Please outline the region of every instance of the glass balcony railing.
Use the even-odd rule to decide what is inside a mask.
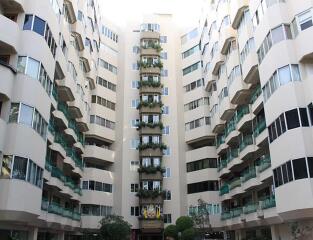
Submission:
[[[233,148],[235,149],[229,149],[227,153],[227,161],[228,163],[231,162],[231,161],[239,156],[239,149],[237,148]]]
[[[225,194],[229,193],[229,185],[228,184],[224,184],[220,189],[220,191],[219,195],[221,196]]]
[[[251,168],[246,172],[243,174],[242,178],[242,182],[245,182],[251,179],[256,177],[256,170],[254,166],[253,168]]]
[[[56,86],[53,86],[52,95],[57,102],[58,100],[58,95],[57,91]]]
[[[68,218],[76,221],[80,221],[81,217],[81,215],[79,212],[72,209],[66,208],[62,206],[58,203],[52,202],[49,203],[49,201],[43,197],[41,205],[41,209],[48,212],[49,213],[51,213]]]
[[[250,104],[253,104],[258,98],[262,93],[262,91],[260,85],[258,85],[258,86],[254,91],[252,95],[250,100]]]
[[[258,170],[259,172],[263,172],[264,171],[270,167],[271,167],[271,160],[269,155],[264,155],[260,162],[260,164]]]
[[[266,209],[274,207],[276,207],[275,195],[274,197],[273,195],[271,196],[265,197],[261,202],[261,209]]]
[[[229,185],[230,190],[234,189],[235,188],[241,186],[241,179],[239,178],[237,178],[232,181],[231,182]]]
[[[63,181],[64,186],[67,186],[73,190],[74,192],[79,194],[80,196],[81,194],[81,189],[73,180],[73,179],[68,176],[65,176],[62,170],[52,165],[51,160],[48,158],[46,158],[45,167],[46,170],[50,172],[52,177],[58,178],[62,183]]]
[[[65,116],[68,122],[69,121],[70,121],[71,118],[70,115],[68,108],[68,106],[64,103],[66,102],[58,102],[57,107],[58,110],[62,112]]]
[[[237,110],[236,115],[236,121],[237,123],[242,119],[244,115],[249,114],[249,107],[250,106],[246,105]]]
[[[231,219],[231,212],[223,212],[221,215],[221,220],[224,220]]]
[[[231,214],[232,218],[239,217],[242,213],[242,207],[239,207],[231,210]]]
[[[72,149],[74,148],[67,147],[65,148],[66,154],[67,156],[71,158],[74,162],[76,167],[79,167],[81,170],[83,166],[82,160],[82,157],[77,154],[75,150]]]
[[[240,144],[239,146],[240,152],[245,149],[248,145],[253,145],[253,138],[252,134],[250,135],[246,135],[241,137]]]
[[[257,211],[258,209],[258,204],[254,203],[249,203],[245,205],[244,205],[243,209],[243,213],[245,214],[249,214]]]
[[[219,162],[218,171],[220,171],[227,166],[227,161],[228,160],[224,159]]]
[[[236,129],[236,126],[234,121],[232,121],[228,123],[225,130],[225,137],[227,137],[230,133]]]
[[[225,143],[225,135],[224,134],[222,135],[217,136],[217,141],[216,139],[217,143],[217,148],[219,148],[219,146]]]
[[[266,122],[264,118],[258,122],[253,131],[254,135],[254,139],[255,138],[263,132],[266,128]]]

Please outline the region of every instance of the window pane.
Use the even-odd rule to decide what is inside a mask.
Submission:
[[[13,169],[12,178],[24,180],[26,179],[27,160],[27,158],[24,158],[16,156],[14,158],[14,162]]]
[[[285,164],[283,164],[282,167],[283,183],[285,184],[288,183],[288,178],[287,169],[287,165]]]
[[[292,170],[291,161],[289,161],[286,163],[287,167],[288,178],[289,182],[292,181],[293,181],[293,174]]]
[[[283,28],[284,27],[280,26],[276,28],[271,31],[273,43],[274,44],[283,40],[284,40],[284,35]]]
[[[9,120],[9,122],[17,122],[18,119],[19,109],[20,104],[18,103],[12,103],[11,106]]]
[[[23,25],[23,30],[31,30],[32,24],[33,15],[25,15],[24,26]]]
[[[281,114],[280,117],[280,123],[282,131],[282,133],[286,132],[286,125],[285,121],[284,114]]]
[[[4,155],[2,160],[1,175],[2,178],[10,178],[11,173],[12,163],[13,156],[11,155],[7,156],[9,155]]]
[[[283,85],[289,83],[287,82],[291,82],[291,77],[290,68],[288,64],[287,66],[283,67],[278,70],[279,78],[280,85]]]
[[[291,65],[292,75],[293,81],[301,81],[300,73],[299,69],[299,65],[293,64]]]
[[[310,177],[311,178],[313,178],[313,157],[309,157],[307,158],[309,171]]]
[[[31,107],[24,104],[21,104],[21,108],[20,112],[19,123],[21,123],[25,124],[29,126],[32,126],[33,113],[34,109]]]
[[[44,36],[45,26],[45,21],[36,16],[35,17],[33,29],[34,32],[36,32],[41,35]]]
[[[295,128],[300,127],[300,124],[298,114],[298,110],[296,109],[291,110],[286,112],[286,116],[287,126],[289,130]]]
[[[307,171],[305,158],[299,158],[301,159],[296,159],[292,161],[293,163],[293,167],[295,180],[300,179],[307,178],[308,176]]]
[[[301,121],[303,127],[309,126],[309,124],[307,112],[306,108],[301,108],[299,109],[300,113]]]
[[[38,77],[39,67],[39,62],[29,57],[28,60],[27,65],[26,74],[35,79],[39,78]]]
[[[19,72],[24,73],[25,73],[26,63],[27,57],[19,56],[18,58],[17,69]]]

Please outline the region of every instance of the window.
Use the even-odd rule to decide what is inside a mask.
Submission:
[[[31,77],[31,78],[39,80],[39,81],[49,96],[51,95],[52,90],[52,86],[53,84],[44,67],[40,62],[32,58],[23,56],[19,56],[18,59],[17,69],[18,71]]]
[[[139,216],[139,211],[140,213],[139,208],[138,206],[137,206],[135,207],[131,207],[131,216]]]
[[[99,58],[98,61],[98,66],[100,66],[111,72],[116,75],[117,73],[117,67],[116,67],[105,61]]]
[[[167,52],[161,52],[160,54],[160,58],[163,59],[165,59],[166,61],[167,57]]]
[[[133,193],[137,193],[139,188],[139,184],[135,183],[137,184],[131,184],[131,192]]]
[[[131,107],[133,108],[137,108],[137,107],[139,103],[139,99],[135,99],[131,101]]]
[[[219,190],[218,181],[202,181],[204,182],[200,182],[189,184],[187,186],[187,194],[198,193],[198,192],[213,191],[217,191]]]
[[[286,114],[286,118],[288,130],[293,129],[299,127],[300,127],[299,117],[298,115],[298,111],[297,109],[293,109],[293,110],[288,111],[284,114]]]
[[[171,214],[165,214],[163,215],[164,223],[168,224],[172,223]]]
[[[190,56],[199,50],[199,45],[197,45],[189,49],[182,53],[182,57],[183,59],[188,57]]]
[[[198,69],[198,68],[200,64],[200,62],[198,62],[190,66],[183,69],[183,75],[186,75]]]
[[[312,20],[312,14],[310,10],[307,11],[298,15],[298,19],[301,31],[302,31],[312,26],[313,25]]]
[[[162,130],[162,134],[165,135],[169,135],[170,131],[170,127],[168,126],[164,126],[164,128]]]
[[[137,171],[139,167],[139,161],[131,161],[130,164],[130,170],[133,171]]]
[[[162,95],[164,96],[168,96],[169,95],[168,88],[169,87],[163,87],[162,90]]]
[[[170,147],[165,148],[167,149],[163,149],[163,155],[165,156],[169,156],[171,154]]]
[[[292,161],[293,165],[294,175],[295,180],[300,179],[306,178],[308,177],[306,163],[305,158],[301,158],[293,160]]]
[[[25,17],[24,23],[23,30],[31,30],[35,32],[44,37],[50,49],[53,56],[54,57],[55,57],[57,45],[54,39],[51,31],[48,25],[45,21],[38,17],[33,15],[26,14]]]
[[[163,177],[166,178],[172,177],[171,176],[171,169],[170,168],[166,168],[164,174],[163,172]]]
[[[313,157],[309,157],[307,158],[308,164],[308,168],[310,176],[310,178],[313,178]]]
[[[207,159],[198,160],[196,161],[187,163],[187,172],[191,172],[200,170],[210,168],[217,168],[217,159],[213,158],[209,158]]]
[[[162,109],[162,114],[167,115],[169,114],[169,106],[163,106]]]
[[[137,89],[139,86],[139,81],[135,80],[136,81],[132,81],[131,88],[133,89]]]
[[[291,74],[290,70],[289,65],[286,66],[279,69],[278,70],[279,82],[280,80],[280,85],[285,85],[287,83],[292,81],[291,78]]]
[[[103,118],[95,115],[90,115],[90,123],[92,124],[96,124],[100,126],[101,126],[114,130],[115,128],[115,122],[113,122],[109,120]]]
[[[82,181],[82,189],[84,190],[88,190],[88,181]]]
[[[97,84],[102,86],[114,92],[116,92],[116,85],[100,77],[97,77]]]
[[[167,43],[167,36],[160,36],[160,43]]]
[[[9,119],[9,123],[13,123],[13,122],[25,124],[26,125],[33,128],[39,134],[45,139],[46,137],[47,128],[48,124],[47,123],[42,117],[38,111],[32,107],[29,106],[22,103],[11,103],[11,107]]]
[[[140,141],[137,139],[131,139],[131,141],[130,148],[133,149],[137,149],[138,146]]]
[[[171,200],[171,191],[169,190],[165,190],[164,199],[165,200]]]
[[[4,155],[2,160],[1,175],[2,178],[10,178],[11,174],[12,167],[13,157],[12,155]]]
[[[299,108],[300,115],[302,126],[303,127],[307,127],[309,126],[309,122],[307,113],[307,109],[305,108]]]
[[[106,216],[112,214],[112,207],[110,206],[95,205],[91,204],[81,204],[81,211],[82,215],[97,216]]]
[[[166,69],[161,69],[161,76],[163,77],[167,77],[168,75],[168,70]]]

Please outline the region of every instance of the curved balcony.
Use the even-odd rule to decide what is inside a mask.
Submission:
[[[101,126],[91,123],[93,124],[89,124],[89,130],[86,134],[86,135],[95,137],[108,142],[113,143],[115,140],[115,131],[109,128],[108,128]]]
[[[258,64],[257,55],[255,52],[251,51],[246,58],[242,64],[242,77],[244,82],[248,84],[257,84],[259,81]]]
[[[230,17],[232,25],[233,28],[236,29],[238,28],[240,21],[240,20],[244,13],[244,11],[249,5],[249,1],[247,0],[234,0],[230,1]]]
[[[16,71],[16,69],[10,65],[6,63],[0,61],[0,74],[2,79],[1,82],[0,89],[0,93],[6,96],[6,98],[11,99],[11,95],[12,93],[13,87]]]
[[[240,105],[242,104],[249,103],[251,94],[250,86],[242,81],[241,77],[238,77],[234,79],[234,80],[229,86],[229,94],[230,100],[232,104],[236,104]]]
[[[86,145],[85,147],[84,158],[87,158],[96,159],[109,162],[114,163],[115,156],[115,152],[111,150],[101,147],[94,145]]]
[[[3,15],[0,15],[0,30],[1,34],[0,39],[0,43],[1,53],[4,54],[13,54],[17,53],[18,48],[19,34],[19,28],[17,23],[11,20]],[[11,1],[9,2],[13,2],[15,1]]]
[[[84,48],[84,43],[83,39],[85,39],[84,34],[85,36],[85,27],[84,27],[82,22],[81,21],[77,21],[73,24],[71,24],[71,30],[75,37],[77,41],[79,49],[79,51],[82,51]],[[83,37],[82,35],[83,33]]]
[[[74,99],[73,101],[69,101],[68,104],[68,108],[70,115],[74,118],[81,118],[83,117],[83,113],[82,111],[84,108],[82,100],[79,98]]]
[[[307,39],[310,39],[313,33],[313,27],[310,27],[310,28],[303,30],[305,31],[300,31],[298,35],[295,39],[294,41],[295,45],[295,47],[297,50],[297,56],[300,62],[308,62],[312,63],[313,57],[313,47],[311,44],[307,44]]]
[[[79,55],[81,59],[82,59],[87,72],[89,72],[91,69],[90,65],[89,60],[92,59],[90,50],[88,49],[90,48],[84,48],[83,50],[79,52]]]
[[[258,149],[259,148],[255,145],[253,135],[247,135],[243,137],[241,135],[240,140],[239,148],[240,150],[240,158],[244,160],[247,159],[253,155]]]
[[[222,53],[218,52],[216,52],[211,62],[211,66],[213,66],[212,70],[212,74],[217,75],[218,75],[218,71],[220,67],[224,62],[225,61],[225,57]]]
[[[236,36],[236,30],[235,30],[230,26],[226,26],[222,31],[220,36],[219,43],[220,43],[222,47],[221,48],[221,53],[224,55],[226,55],[230,44],[232,39],[234,39]]]
[[[160,33],[158,32],[147,31],[143,31],[140,33],[140,37],[141,41],[143,39],[155,39],[159,40],[160,38]]]
[[[139,218],[139,223],[140,229],[142,233],[161,233],[163,230],[164,226],[163,219],[147,219],[141,218],[140,220]]]
[[[197,128],[192,129],[185,132],[185,140],[187,144],[191,144],[196,142],[208,139],[214,139],[215,136],[214,135],[211,129],[210,125],[204,125]]]
[[[73,90],[77,88],[76,84],[73,79],[66,76],[64,79],[60,80],[56,80],[57,92],[57,96],[60,101],[73,101],[74,99],[74,94]]]
[[[23,180],[13,179],[0,179],[0,187],[2,194],[0,194],[0,220],[11,221],[18,221],[22,222],[35,221],[38,215],[40,215],[41,194],[42,190],[40,188],[33,185]]]
[[[228,97],[224,97],[220,105],[220,117],[221,119],[227,121],[225,120],[229,120],[230,117],[234,114],[235,110],[235,105],[230,102]]]

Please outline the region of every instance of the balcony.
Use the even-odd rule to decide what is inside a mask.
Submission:
[[[75,209],[70,209],[66,208],[55,202],[50,202],[49,204],[48,200],[43,198],[42,201],[41,206],[41,210],[46,211],[49,213],[55,214],[63,217],[71,219],[75,221],[80,221],[81,217],[80,213],[79,212],[74,210]]]
[[[139,154],[140,154],[140,157],[159,157],[163,156],[163,153],[161,149],[159,148],[154,149],[150,148],[148,149],[141,150]]]
[[[140,114],[144,113],[151,114],[155,113],[156,114],[161,114],[162,110],[161,109],[161,104],[157,104],[155,102],[153,106],[152,104],[145,106],[140,106],[138,107],[139,109]]]
[[[112,143],[115,141],[115,133],[114,129],[109,128],[92,123],[92,124],[89,125],[89,130],[86,134],[87,136],[91,136]]]
[[[247,0],[233,0],[231,1],[230,2],[230,15],[232,26],[235,29],[237,29],[239,25],[240,20],[244,13],[244,11],[249,5],[249,1]]]
[[[225,142],[229,145],[237,141],[238,139],[238,135],[239,137],[240,132],[236,130],[235,117],[234,119],[230,121],[227,125],[225,129]]]
[[[139,219],[139,224],[141,232],[146,233],[157,233],[162,232],[163,228],[164,228],[164,224],[162,219],[146,219],[143,218]]]
[[[154,198],[141,198],[140,197],[139,202],[141,205],[150,204],[163,204],[163,200],[164,201],[162,196],[158,195],[160,196],[158,196]]]
[[[233,115],[235,111],[236,106],[234,105],[230,102],[228,97],[224,97],[221,102],[219,110],[220,116],[221,119],[226,121],[230,119]]]
[[[74,99],[74,94],[73,90],[77,88],[76,84],[73,79],[70,78],[66,76],[66,77],[61,80],[56,80],[57,92],[57,100],[64,102],[69,101],[73,101]]]
[[[240,158],[244,160],[245,159],[249,158],[258,148],[254,145],[254,139],[252,134],[248,134],[250,135],[241,136],[240,139],[239,150],[240,148]]]
[[[230,44],[232,39],[234,39],[236,36],[236,30],[234,30],[231,26],[227,26],[221,31],[220,36],[219,43],[220,43],[222,47],[221,48],[221,53],[224,55],[226,55]]]
[[[97,160],[105,161],[109,162],[114,163],[115,156],[115,152],[106,148],[94,145],[86,145],[85,147],[84,158],[99,159]]]
[[[161,180],[163,179],[163,175],[161,171],[157,171],[153,173],[154,172],[149,173],[147,172],[141,171],[139,175],[140,180]]]
[[[212,133],[210,125],[207,125],[205,124],[201,126],[187,131],[185,131],[185,140],[187,144],[190,144],[205,140],[210,139],[214,139],[214,134]]]
[[[140,39],[142,40],[143,39],[152,39],[159,40],[160,38],[160,34],[159,32],[151,31],[142,31],[140,35]]]
[[[251,93],[250,86],[242,81],[241,77],[238,77],[234,79],[234,80],[229,86],[229,94],[230,100],[232,104],[236,104],[240,105],[249,103]]]
[[[161,71],[161,68],[157,67],[149,66],[151,67],[141,67],[140,70],[140,74],[155,74],[160,75]]]
[[[237,129],[240,130],[247,127],[251,125],[252,118],[250,114],[249,106],[247,105],[245,105],[236,110],[236,117]]]
[[[229,193],[229,185],[228,184],[224,184],[220,189],[219,195],[222,196]]]
[[[239,150],[238,148],[234,148],[232,149],[228,149],[227,153],[227,157],[228,167],[230,170],[234,167],[242,163],[242,161],[239,157]]]
[[[218,73],[220,66],[224,63],[225,59],[225,56],[219,52],[216,52],[213,57],[213,58],[211,62],[212,70],[212,74],[217,75],[218,75]]]
[[[162,88],[161,83],[157,82],[150,82],[152,83],[141,81],[140,84],[139,90],[139,94],[145,94],[143,93],[152,94],[161,94],[162,92]]]
[[[140,52],[140,56],[160,56],[160,51],[158,50],[161,50],[161,46],[160,48],[147,47],[149,48],[141,47]]]
[[[247,84],[256,84],[259,82],[258,63],[257,54],[253,51],[251,51],[246,58],[242,64],[242,75],[243,81]]]
[[[228,146],[225,141],[225,134],[221,134],[223,135],[218,135],[216,139],[216,142],[217,154],[219,154],[224,151],[227,151],[225,150],[229,147]]]
[[[1,94],[5,95],[6,98],[11,99],[11,96],[14,82],[16,73],[17,73],[16,69],[14,67],[7,63],[0,61],[0,74],[2,79],[1,81],[0,90]]]
[[[74,35],[76,40],[78,44],[78,50],[81,51],[84,49],[84,43],[83,39],[85,39],[85,27],[83,25],[82,21],[76,21],[75,23],[71,24],[71,30]],[[82,35],[83,33],[83,37]]]
[[[17,53],[19,36],[19,28],[17,23],[11,20],[3,15],[0,15],[0,33],[1,31],[0,40],[0,44],[1,54],[3,54],[8,55]],[[9,2],[13,3],[16,1],[11,1]]]
[[[258,146],[262,146],[268,144],[268,132],[264,130],[268,129],[266,127],[266,122],[264,117],[263,119],[258,122],[254,128],[253,133],[255,140],[255,144]]]

